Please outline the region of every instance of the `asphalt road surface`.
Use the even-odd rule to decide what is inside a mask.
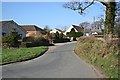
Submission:
[[[51,46],[47,52],[43,55],[35,59],[23,62],[15,63],[7,65],[2,66],[2,77],[5,78],[99,78],[103,77],[99,72],[99,71],[93,68],[94,67],[90,65],[81,59],[74,53],[74,49],[76,42],[70,42],[68,43],[64,43],[56,44],[55,46]]]

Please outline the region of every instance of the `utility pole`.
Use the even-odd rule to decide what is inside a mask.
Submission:
[[[95,20],[95,15],[93,18],[93,24],[94,22],[93,29],[96,29]]]

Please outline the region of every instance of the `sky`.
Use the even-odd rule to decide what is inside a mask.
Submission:
[[[77,24],[78,25],[82,22],[86,21],[91,22],[93,22],[93,17],[95,16],[97,20],[100,15],[105,15],[105,11],[104,13],[105,8],[102,4],[98,3],[95,4],[88,8],[85,12],[87,14],[81,15],[76,11],[71,10],[67,8],[65,8],[64,9],[63,4],[65,4],[65,2],[2,2],[2,20],[13,20],[20,25],[36,25],[41,28],[43,28],[47,25],[52,29],[57,28],[62,29],[66,26],[68,27],[73,24]]]

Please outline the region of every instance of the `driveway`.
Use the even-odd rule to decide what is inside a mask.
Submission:
[[[47,52],[43,55],[35,59],[28,61],[16,63],[2,66],[2,76],[5,78],[101,78],[102,76],[94,67],[88,64],[82,60],[74,53],[74,49],[76,42],[70,42],[68,43],[64,43],[56,44],[55,46],[51,46]]]

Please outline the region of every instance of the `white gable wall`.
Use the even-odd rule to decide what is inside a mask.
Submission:
[[[54,33],[58,32],[60,35],[61,32],[55,29],[54,28],[51,32],[50,30],[50,33]]]
[[[79,32],[71,25],[63,34],[66,35],[68,31],[69,33],[73,27],[75,31],[75,32]]]
[[[94,35],[98,35],[98,33],[96,32],[91,33]]]

